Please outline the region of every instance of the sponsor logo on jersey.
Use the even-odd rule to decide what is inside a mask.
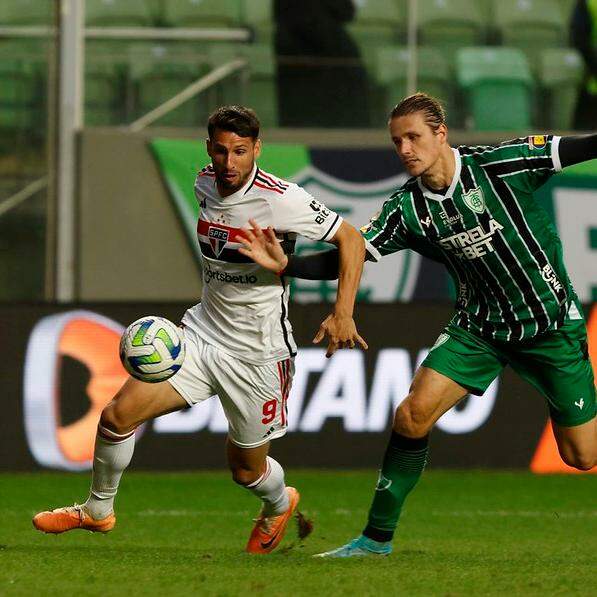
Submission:
[[[250,274],[230,274],[227,272],[213,269],[207,264],[204,269],[204,278],[205,284],[209,284],[214,280],[219,282],[237,284],[245,285],[246,284],[256,284],[258,276]]]
[[[462,220],[462,215],[460,214],[455,215],[457,216],[450,216],[444,211],[440,211],[439,215],[441,219],[444,223],[449,225],[461,222]]]
[[[539,150],[545,148],[547,143],[547,139],[545,135],[535,135],[533,136],[529,136],[528,141],[528,145],[531,150],[535,149]]]
[[[557,276],[550,265],[548,263],[542,268],[541,273],[543,280],[549,284],[556,292],[562,290],[562,285],[558,279]]]
[[[443,248],[454,252],[459,257],[463,257],[469,260],[476,259],[494,251],[492,244],[492,237],[497,230],[502,230],[503,226],[492,218],[489,222],[489,231],[485,231],[481,225],[476,227],[440,240],[440,243]]]
[[[219,228],[214,226],[210,226],[208,230],[208,236],[209,242],[214,253],[216,257],[220,255],[229,238],[229,231],[225,229]]]
[[[463,200],[466,206],[473,211],[477,213],[482,213],[485,209],[485,202],[483,192],[480,187],[477,187],[462,195]]]

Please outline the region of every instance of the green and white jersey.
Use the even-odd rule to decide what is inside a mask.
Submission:
[[[560,137],[540,135],[505,142],[498,146],[457,147],[454,151],[456,166],[454,177],[445,195],[434,193],[425,187],[419,177],[410,179],[385,202],[382,209],[361,232],[369,244],[368,251],[376,259],[407,247],[446,265],[454,280],[457,291],[456,313],[452,323],[488,339],[514,341],[530,338],[561,325],[569,309],[580,318],[573,300],[575,296],[563,262],[561,242],[546,212],[533,198],[533,192],[561,169],[558,151]]]

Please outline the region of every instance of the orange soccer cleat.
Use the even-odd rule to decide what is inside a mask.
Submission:
[[[254,521],[256,522],[246,547],[246,552],[257,554],[267,554],[274,550],[283,538],[289,521],[296,509],[300,499],[300,494],[294,487],[286,487],[289,500],[289,507],[287,511],[279,515],[266,517],[261,515]]]
[[[112,530],[116,522],[116,518],[113,512],[103,519],[97,520],[93,519],[84,509],[83,506],[75,504],[74,506],[60,508],[50,511],[41,512],[34,516],[32,522],[35,528],[43,532],[56,534],[75,529],[82,529],[97,532],[106,533]]]

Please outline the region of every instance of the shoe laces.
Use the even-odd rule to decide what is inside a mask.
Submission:
[[[75,502],[72,506],[68,506],[63,509],[64,511],[75,513],[77,514],[81,523],[83,522],[85,515],[84,509],[83,505],[80,505],[76,503]],[[62,509],[58,509],[58,510],[62,510]]]
[[[271,517],[264,516],[262,512],[258,517],[252,520],[267,534],[270,534],[272,529],[273,523],[276,516],[269,516]]]

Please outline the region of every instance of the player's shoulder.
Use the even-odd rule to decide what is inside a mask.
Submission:
[[[299,187],[295,184],[285,180],[261,169],[258,167],[252,184],[254,190],[259,191],[269,198],[276,199],[287,196],[295,191]]]
[[[515,157],[521,152],[521,148],[528,146],[529,140],[527,136],[506,140],[496,144],[480,145],[459,145],[456,148],[461,158],[465,164],[479,163],[480,164],[486,164],[493,161],[499,161]]]
[[[392,193],[388,201],[393,202],[397,204],[402,204],[404,201],[409,200],[412,194],[418,186],[417,181],[417,177],[411,177],[397,189]]]
[[[210,163],[204,167],[197,173],[195,181],[195,188],[198,189],[204,187],[214,186],[213,185],[215,178],[215,172],[212,164]]]

